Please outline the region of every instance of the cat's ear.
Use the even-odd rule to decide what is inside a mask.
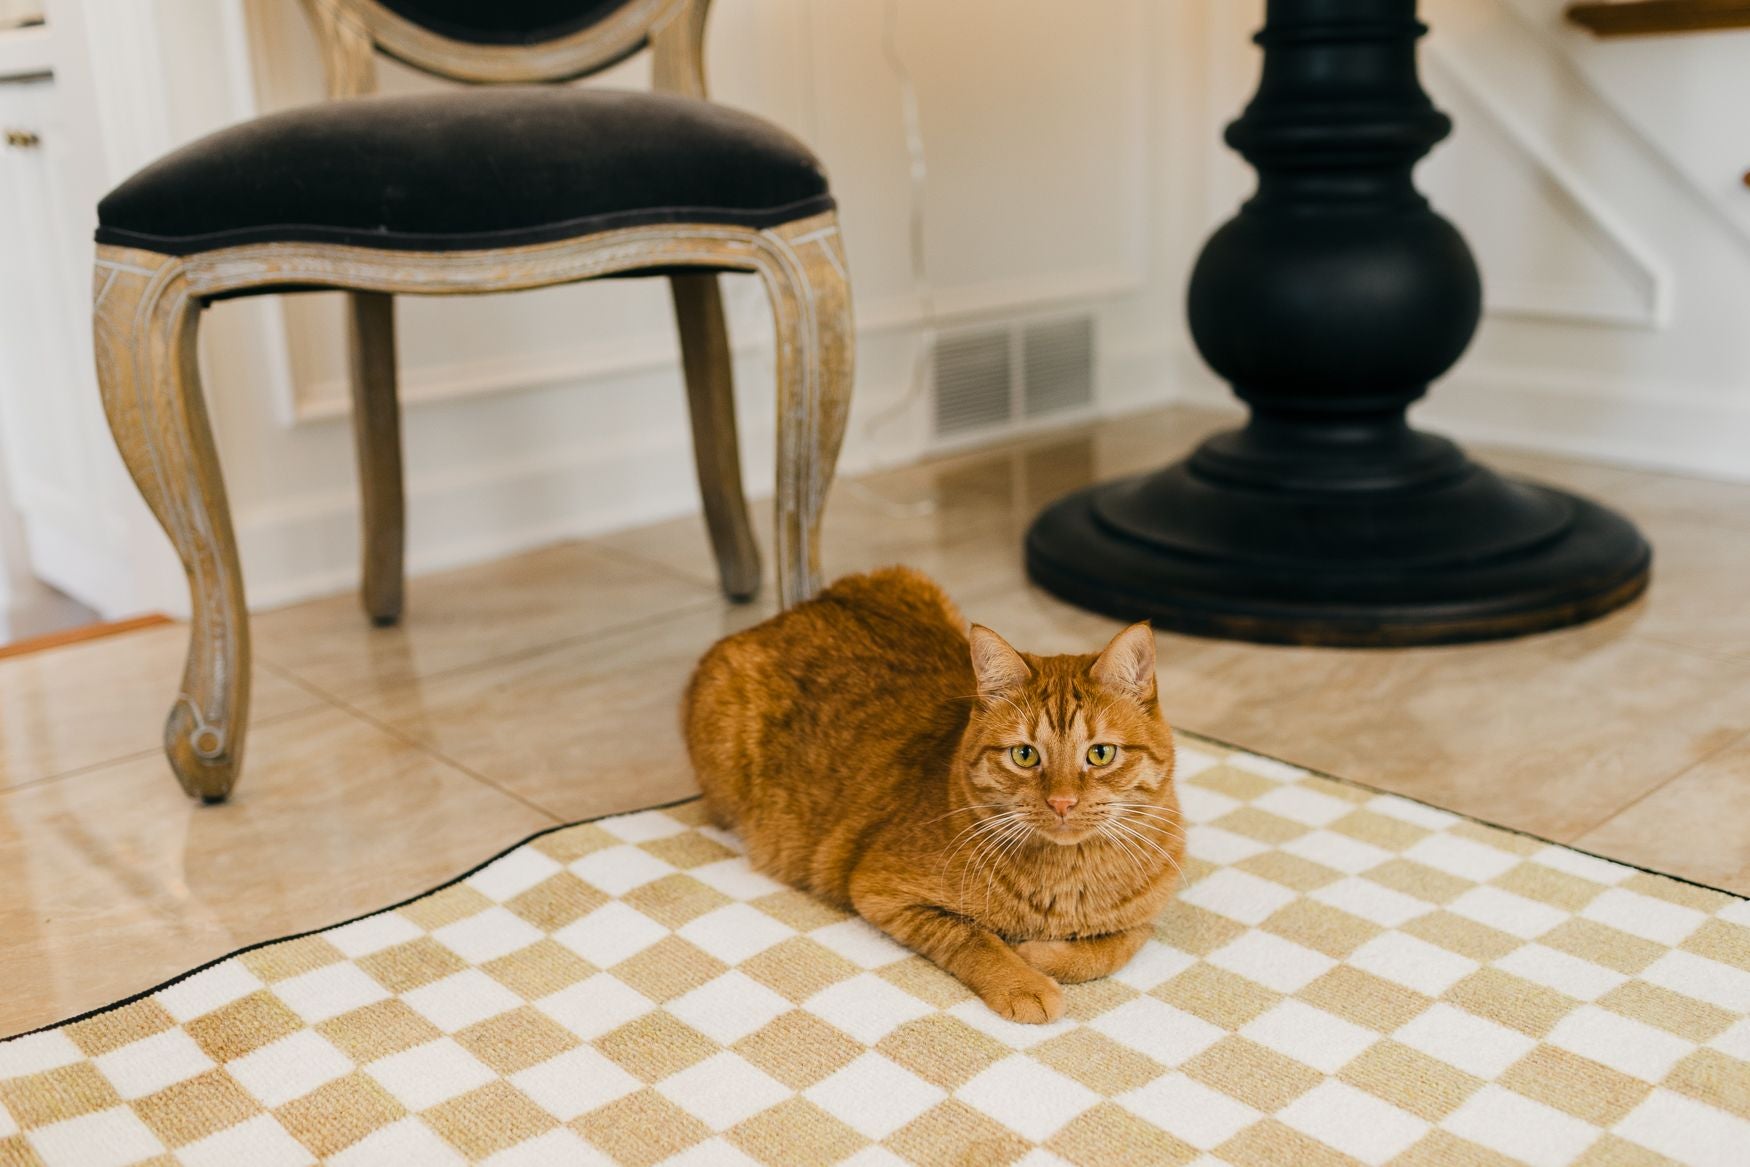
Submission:
[[[990,629],[974,623],[970,629],[971,660],[981,697],[1010,691],[1023,685],[1031,675],[1031,670],[1020,654],[1002,637]]]
[[[1154,635],[1149,625],[1144,622],[1132,625],[1118,634],[1098,656],[1091,668],[1093,677],[1103,684],[1131,694],[1144,701],[1153,700],[1156,694],[1156,656]]]

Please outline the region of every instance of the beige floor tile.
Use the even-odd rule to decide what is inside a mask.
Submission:
[[[679,707],[683,687],[697,659],[717,638],[762,619],[773,610],[769,602],[675,616],[592,640],[385,691],[358,703],[363,712],[566,821],[675,800],[697,790],[679,730]]]
[[[1575,840],[1578,847],[1750,896],[1750,741],[1741,741],[1683,773]]]
[[[178,692],[188,640],[187,626],[171,625],[130,632],[0,660],[0,790],[160,748],[164,719]],[[252,720],[256,725],[322,703],[319,697],[260,667],[254,675]]]
[[[1626,513],[1638,523],[1655,526],[1662,520],[1678,519],[1704,522],[1722,530],[1733,529],[1740,533],[1750,529],[1750,483],[1737,483],[1518,451],[1483,450],[1486,460],[1505,462],[1500,468],[1522,476],[1538,478],[1585,493]]]
[[[1090,481],[1136,472],[1181,455],[1210,430],[1234,423],[1234,416],[1216,410],[1175,408],[1039,437],[1018,444],[971,452],[838,482],[829,501],[822,539],[824,570],[831,576],[902,561],[933,573],[958,590],[1021,582],[1020,538],[1043,504]],[[700,516],[692,516],[599,537],[591,542],[670,567],[708,584],[717,578]],[[769,499],[751,503],[758,541],[770,576],[771,521]]]
[[[829,578],[895,563],[906,563],[933,574],[947,586],[963,589],[1020,586],[1023,578],[1019,547],[1025,521],[1004,500],[987,492],[950,492],[942,502],[926,504],[898,493],[886,498],[859,497],[847,483],[836,487],[822,526],[822,571]],[[701,521],[696,515],[645,528],[606,536],[597,541],[619,552],[662,564],[714,587],[716,576]],[[762,595],[771,595],[774,571],[770,521],[762,513],[755,523],[764,573]]]
[[[347,697],[597,633],[614,626],[711,602],[717,592],[657,565],[641,563],[574,541],[498,561],[412,580],[406,614],[400,626],[371,629],[351,592],[256,615],[254,623],[257,654],[330,695]]]
[[[262,726],[251,741],[251,764],[230,803],[207,808],[188,801],[155,755],[0,795],[0,1036],[42,1025],[131,994],[249,943],[330,924],[398,901],[449,879],[550,823],[547,817],[343,711],[329,707]]]
[[[630,556],[684,575],[705,587],[716,587],[718,578],[705,523],[701,514],[696,512],[679,518],[593,537],[589,541],[591,545],[615,554]],[[770,499],[755,499],[749,504],[762,566],[762,593],[771,586],[772,579],[772,519]],[[844,493],[841,485],[835,486],[828,513],[835,512]]]
[[[1750,604],[1746,604],[1746,581],[1750,579],[1750,528],[1733,527],[1680,513],[1656,511],[1641,518],[1642,529],[1654,549],[1653,573],[1644,608],[1635,627],[1638,635],[1697,652],[1750,665]]]
[[[1575,489],[1624,512],[1638,524],[1654,550],[1653,576],[1646,603],[1639,609],[1635,634],[1712,656],[1750,661],[1750,607],[1743,602],[1744,580],[1750,577],[1750,485],[1696,479],[1661,473],[1524,454],[1486,454],[1509,471]]]
[[[1477,461],[1509,477],[1536,482],[1583,494],[1619,507],[1624,498],[1634,498],[1645,490],[1649,479],[1658,477],[1631,469],[1570,458],[1484,444],[1466,444],[1466,449]]]
[[[1644,483],[1637,492],[1638,505],[1647,511],[1696,520],[1741,532],[1750,531],[1750,483],[1736,483],[1667,474],[1643,473]]]

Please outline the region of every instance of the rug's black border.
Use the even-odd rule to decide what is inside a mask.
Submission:
[[[1276,757],[1210,734],[1186,729],[1183,733],[1215,744],[1229,750],[1267,759],[1304,771],[1310,775],[1360,789],[1397,798],[1489,828],[1581,854],[1596,859],[1706,891],[1717,893],[1739,901],[1750,901],[1749,895],[1645,866],[1626,860],[1586,850],[1570,843],[1559,842],[1531,832],[1476,817],[1404,793],[1322,771],[1315,768]]]
[[[1,1038],[0,1044],[61,1028],[131,1005],[218,965],[259,949],[323,933],[411,904],[460,883],[496,861],[547,835],[614,817],[676,807],[699,799],[698,793],[658,804],[614,811],[541,829],[497,852],[455,876],[408,897],[335,923],[256,942],[212,959],[160,983],[125,997],[71,1017]],[[1594,852],[1445,808],[1418,798],[1326,772],[1270,755],[1207,733],[1182,728],[1179,732],[1232,751],[1270,760],[1340,784],[1408,801],[1470,822],[1707,891],[1741,901],[1750,901],[1750,896]]]
[[[453,877],[403,899],[333,923],[256,942],[210,960],[155,985],[108,1004],[96,1007],[69,1018],[0,1038],[0,1044],[67,1026],[130,1005],[175,985],[215,966],[262,948],[327,932],[410,904],[460,883],[498,860],[547,835],[610,818],[656,810],[665,810],[697,800],[701,795],[694,794],[662,803],[609,812],[576,821],[556,824],[533,833],[493,854]]]

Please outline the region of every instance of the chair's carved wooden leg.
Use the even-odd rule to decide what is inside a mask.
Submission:
[[[362,505],[362,605],[373,623],[380,627],[396,624],[403,612],[405,515],[393,296],[383,293],[348,293],[348,341],[354,432]]]
[[[669,277],[680,338],[689,401],[696,468],[708,528],[718,565],[722,589],[730,599],[741,602],[752,599],[760,587],[760,561],[743,492],[733,390],[733,370],[719,287],[715,273],[684,273]]]
[[[777,481],[775,509],[780,601],[786,607],[815,595],[821,587],[819,527],[848,417],[854,369],[854,326],[846,267],[836,218],[829,212],[761,233],[773,261],[762,268],[771,297],[776,330],[777,370]]]
[[[166,720],[165,744],[170,763],[185,791],[208,802],[222,801],[230,791],[241,767],[249,709],[251,673],[249,634],[240,567],[228,505],[198,376],[196,342],[200,306],[189,294],[180,259],[148,252],[100,245],[95,272],[94,336],[98,376],[111,431],[133,478],[179,554],[190,583],[192,606],[191,641],[181,691]]]

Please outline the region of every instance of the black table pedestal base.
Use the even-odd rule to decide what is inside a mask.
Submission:
[[[1249,430],[1212,437],[1193,457],[1156,473],[1082,489],[1046,507],[1027,534],[1025,563],[1033,581],[1074,604],[1125,620],[1151,619],[1156,627],[1196,635],[1281,644],[1386,647],[1454,643],[1516,636],[1592,620],[1631,601],[1646,588],[1651,550],[1630,522],[1605,507],[1552,488],[1510,481],[1468,460],[1446,440],[1402,430],[1392,440],[1397,457],[1383,457],[1376,444],[1356,460],[1300,461],[1302,471],[1322,466],[1333,473],[1302,480],[1265,484],[1247,473],[1270,464]],[[1384,463],[1397,472],[1370,482],[1343,473]]]
[[[1629,521],[1596,503],[1550,488],[1512,482],[1472,462],[1450,441],[1410,429],[1406,412],[1461,355],[1479,323],[1482,285],[1463,236],[1414,189],[1412,168],[1452,127],[1422,91],[1416,76],[1416,0],[1267,0],[1258,91],[1225,138],[1258,171],[1257,191],[1207,240],[1190,275],[1186,314],[1197,350],[1252,411],[1246,426],[1209,438],[1190,458],[1147,476],[1088,488],[1048,506],[1027,534],[1026,565],[1033,580],[1072,603],[1126,619],[1152,618],[1161,628],[1243,640],[1316,645],[1401,646],[1503,638],[1578,623],[1628,603],[1646,587],[1651,551]]]

